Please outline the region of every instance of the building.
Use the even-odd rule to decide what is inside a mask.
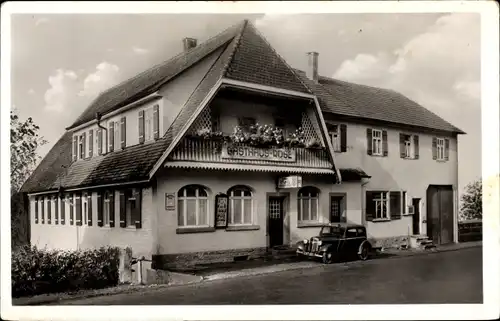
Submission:
[[[310,66],[305,72],[291,68],[247,20],[198,45],[196,39],[184,38],[184,51],[177,56],[103,92],[78,118],[54,146],[21,189],[30,196],[31,244],[64,249],[88,248],[106,245],[130,246],[135,256],[151,257],[155,268],[258,256],[273,246],[289,245],[318,233],[321,223],[344,221],[364,224],[371,239],[381,246],[404,240],[410,235],[428,235],[439,244],[457,241],[457,188],[458,178],[457,135],[463,132],[416,103],[393,91],[344,82],[318,75],[319,54],[313,52],[306,54]]]

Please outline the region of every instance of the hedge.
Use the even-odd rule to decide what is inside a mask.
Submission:
[[[98,249],[73,251],[47,250],[42,250],[35,247],[25,246],[18,249],[12,253],[12,296],[16,297],[61,292],[69,292],[84,289],[97,289],[117,285],[119,280],[119,265],[120,249],[115,247],[103,247]]]

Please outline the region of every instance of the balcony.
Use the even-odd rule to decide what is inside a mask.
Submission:
[[[235,164],[262,165],[282,167],[296,167],[316,169],[331,169],[332,167],[326,150],[318,148],[290,147],[255,147],[245,144],[236,144],[222,140],[208,140],[197,138],[186,137],[180,143],[174,151],[169,157],[168,162],[177,162],[182,161],[197,162]]]

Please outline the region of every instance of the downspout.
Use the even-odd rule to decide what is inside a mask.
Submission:
[[[100,121],[102,117],[101,113],[97,112],[96,113],[95,115],[96,119],[98,128],[103,129],[105,132],[105,137],[106,141],[105,143],[106,151],[102,153],[105,154],[107,153],[108,145],[108,132],[107,128],[103,127],[100,123]]]

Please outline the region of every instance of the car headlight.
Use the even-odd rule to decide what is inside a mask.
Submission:
[[[304,239],[303,243],[306,244],[308,243],[308,240],[306,239]]]
[[[318,241],[318,246],[321,246],[322,245],[322,241]]]

